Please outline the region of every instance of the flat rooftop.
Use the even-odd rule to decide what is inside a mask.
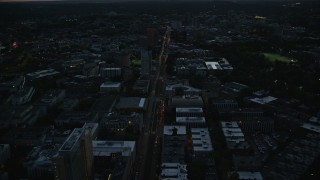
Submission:
[[[69,136],[62,146],[59,151],[70,151],[73,147],[75,143],[79,140],[84,131],[84,129],[80,128],[75,128],[71,134]]]
[[[188,112],[193,113],[198,113],[196,112],[201,113],[204,111],[202,110],[204,109],[195,107],[191,107],[189,108],[176,108],[176,111],[177,113],[180,112],[190,113]]]
[[[134,97],[123,97],[122,99],[121,97],[117,105],[115,106],[119,109],[133,108],[136,109],[136,108],[141,109],[139,108],[143,109],[145,108],[146,98]]]
[[[255,172],[243,171],[239,171],[237,172],[239,176],[239,180],[263,180],[263,178],[260,172]]]
[[[39,78],[47,76],[55,75],[61,73],[53,69],[46,69],[48,70],[43,70],[30,73],[27,74],[27,76],[29,76],[33,78]]]
[[[271,102],[277,100],[277,98],[270,96],[265,96],[267,97],[259,98],[258,97],[249,99],[250,101],[260,104],[266,104]]]
[[[222,69],[219,63],[217,62],[205,62],[206,65],[208,70],[222,70]]]
[[[176,117],[176,122],[185,123],[205,123],[205,117]]]
[[[201,90],[187,85],[183,85],[182,83],[177,83],[179,84],[168,85],[166,86],[166,90],[174,90],[180,88],[181,88],[185,91],[188,91],[201,92]]]
[[[315,132],[320,133],[320,125],[313,124],[309,123],[304,123],[301,127],[305,129],[307,129]]]
[[[96,156],[111,156],[112,153],[121,153],[123,157],[124,156],[130,156],[133,152],[135,148],[135,141],[92,141],[92,145],[93,155]]]
[[[109,82],[105,82],[100,85],[100,88],[107,88],[110,87],[108,88],[112,87],[117,88],[121,86],[121,83],[119,82],[111,82],[107,81]]]
[[[219,122],[221,123],[222,128],[239,128],[239,127],[236,121],[232,121],[228,122],[224,121]]]
[[[162,180],[187,180],[187,166],[186,164],[174,163],[162,163],[161,169],[162,168],[161,174]]]
[[[171,135],[173,134],[173,130],[176,129],[177,129],[177,135],[186,135],[186,126],[164,126],[164,130],[163,134],[166,135]]]
[[[192,139],[193,145],[193,149],[196,153],[198,151],[202,152],[205,151],[209,152],[213,151],[213,149],[211,139],[209,133],[208,128],[191,128]]]
[[[82,128],[86,130],[91,130],[92,136],[94,132],[96,132],[97,128],[98,130],[99,124],[98,123],[85,123],[83,127]]]

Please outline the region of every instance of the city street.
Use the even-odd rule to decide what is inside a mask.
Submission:
[[[160,66],[155,77],[152,82],[151,88],[151,92],[148,98],[149,101],[148,104],[144,119],[144,127],[138,142],[136,161],[135,174],[135,179],[141,179],[139,180],[148,179],[155,179],[156,175],[157,168],[159,164],[158,160],[161,153],[159,138],[161,135],[163,127],[163,122],[164,102],[162,98],[158,94],[163,94],[164,89],[157,89],[160,77],[162,78],[165,71],[165,64],[167,57],[167,52],[168,44],[170,40],[170,27],[167,27],[165,34],[163,38],[163,42],[159,58]],[[158,117],[157,113],[162,113]]]

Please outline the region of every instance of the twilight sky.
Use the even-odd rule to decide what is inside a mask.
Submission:
[[[168,2],[173,1],[213,1],[211,0],[0,0],[0,2],[23,2],[40,1],[86,1],[90,2],[97,1],[116,2],[135,1],[170,1]],[[307,0],[212,0],[215,1],[284,1],[298,1],[296,2],[303,1],[309,1]],[[311,1],[313,0],[309,0]]]

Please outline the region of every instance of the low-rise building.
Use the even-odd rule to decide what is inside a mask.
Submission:
[[[238,108],[238,104],[237,101],[236,101],[232,99],[223,99],[219,100],[213,100],[213,107],[219,111],[220,110],[228,110],[230,111]]]
[[[186,126],[164,126],[163,140],[162,151],[162,162],[165,163],[185,163],[185,147],[187,144],[187,137]]]
[[[244,133],[261,132],[268,133],[272,133],[274,130],[274,119],[265,117],[258,117],[256,118],[251,119],[247,119],[241,120],[242,119],[237,119],[238,124],[241,128]]]
[[[98,113],[98,115],[99,119],[103,117],[106,114],[104,113],[108,113],[112,112],[117,102],[117,97],[113,95],[103,95],[105,96],[101,96],[95,101],[90,109],[90,111],[94,113]]]
[[[33,148],[31,152],[28,155],[24,163],[23,164],[24,166],[27,170],[28,174],[28,178],[33,179],[55,179],[56,169],[53,158],[59,157],[58,156],[59,145],[44,145],[42,146],[38,146]]]
[[[71,111],[76,107],[79,105],[79,99],[75,98],[66,98],[65,100],[64,98],[63,105],[63,110],[66,111]]]
[[[94,123],[98,122],[98,115],[97,113],[89,112],[62,112],[54,121],[57,126],[72,125],[82,124],[87,123]]]
[[[116,109],[120,110],[121,111],[144,111],[146,109],[147,103],[146,104],[147,99],[146,98],[136,97],[124,97],[120,98],[118,103],[116,105]]]
[[[185,125],[189,128],[196,128],[205,127],[205,123],[206,123],[204,115],[203,110],[204,109],[196,107],[193,107],[189,108],[176,108],[176,121],[178,124]]]
[[[19,74],[1,73],[0,76],[0,92],[6,91],[11,92],[15,92],[17,91],[24,86],[25,81],[25,77],[24,76]]]
[[[53,69],[45,69],[47,70],[42,70],[30,73],[29,73],[25,76],[28,76],[26,77],[32,80],[44,78],[53,77],[61,73]]]
[[[176,110],[176,116],[179,117],[202,117],[204,116],[203,112],[203,108],[199,107],[193,107],[185,108],[177,107]]]
[[[168,85],[167,85],[165,89],[166,93],[169,97],[176,96],[181,96],[186,95],[193,96],[195,95],[200,96],[202,94],[202,90],[196,88],[190,87],[192,86],[185,85],[181,83],[176,84]]]
[[[213,60],[215,61],[209,60],[205,62],[205,63],[207,67],[208,71],[214,71],[212,72],[219,71],[226,71],[227,73],[231,73],[233,69],[232,65],[229,63],[227,59],[223,58],[214,58]]]
[[[146,79],[138,79],[134,85],[133,87],[133,91],[137,92],[144,95],[148,94],[150,86],[150,80]]]
[[[16,93],[15,93],[11,99],[11,104],[16,105],[20,105],[30,102],[35,92],[35,88],[31,87],[26,87],[22,89],[21,89]]]
[[[44,94],[40,100],[40,103],[46,106],[48,107],[46,108],[51,108],[55,106],[59,103],[62,102],[65,97],[65,90],[63,89],[53,89],[51,90],[50,90]]]
[[[120,92],[121,88],[121,82],[115,82],[107,81],[109,82],[104,82],[104,83],[100,85],[100,91],[101,93],[116,92]]]
[[[172,180],[170,179],[179,180],[186,180],[188,179],[187,176],[188,175],[187,166],[186,164],[176,163],[162,163],[161,168],[161,175],[160,179],[163,180]]]
[[[231,82],[229,83],[225,83],[222,87],[221,93],[228,97],[234,98],[235,97],[239,96],[241,92],[242,91],[248,88],[248,86],[240,83],[235,82]]]
[[[30,125],[34,123],[40,116],[40,111],[39,109],[35,109],[32,105],[12,105],[8,106],[3,106],[1,107],[0,118],[0,129],[11,127],[16,127],[24,124],[26,125]]]
[[[135,157],[136,151],[136,141],[92,141],[92,148],[94,159],[94,166],[96,174],[103,174],[107,173],[107,177],[106,175],[105,178],[117,179],[121,180],[129,179],[133,169],[133,165]],[[108,169],[107,172],[105,167],[109,167],[109,171]]]
[[[208,128],[191,128],[191,134],[193,149],[193,157],[196,159],[204,159],[208,157],[213,151],[213,147],[209,133]]]
[[[168,108],[173,109],[173,108],[182,107],[202,107],[203,105],[203,101],[201,96],[192,96],[186,95],[188,96],[174,96],[169,99],[168,104]]]
[[[225,137],[226,142],[229,149],[245,149],[249,148],[249,147],[245,139],[244,135],[242,131],[238,125],[237,122],[233,121],[229,122],[223,121],[221,121],[221,125],[223,133]]]
[[[123,131],[127,128],[132,128],[135,133],[141,132],[143,125],[143,114],[141,113],[136,113],[134,112],[128,115],[126,114],[121,114],[114,112],[110,112],[112,113],[106,113],[104,117],[102,119],[100,123],[101,127],[108,130],[109,131],[115,132],[119,132]]]
[[[207,68],[204,61],[201,59],[194,59],[178,58],[176,62],[176,69],[177,75],[182,76],[191,76],[206,77],[207,73]]]
[[[121,70],[122,72],[121,68],[113,67],[104,67],[106,68],[101,68],[100,73],[101,77],[110,79],[117,78],[121,77]]]
[[[263,180],[262,174],[259,172],[255,172],[243,171],[239,171],[237,172],[239,176],[239,180]]]
[[[22,146],[39,146],[43,145],[44,141],[45,141],[48,129],[47,128],[37,127],[25,127],[27,128],[22,128],[16,129],[13,131],[11,131],[3,137],[2,141],[6,143],[11,145]]]

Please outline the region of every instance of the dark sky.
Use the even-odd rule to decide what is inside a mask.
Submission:
[[[173,1],[213,1],[211,0],[95,0],[97,1],[113,2],[130,1],[170,1],[168,2]],[[94,0],[0,0],[0,2],[22,2],[39,1],[84,1],[93,2]],[[307,1],[309,0],[212,0],[215,1],[284,1],[296,1],[298,2]]]

